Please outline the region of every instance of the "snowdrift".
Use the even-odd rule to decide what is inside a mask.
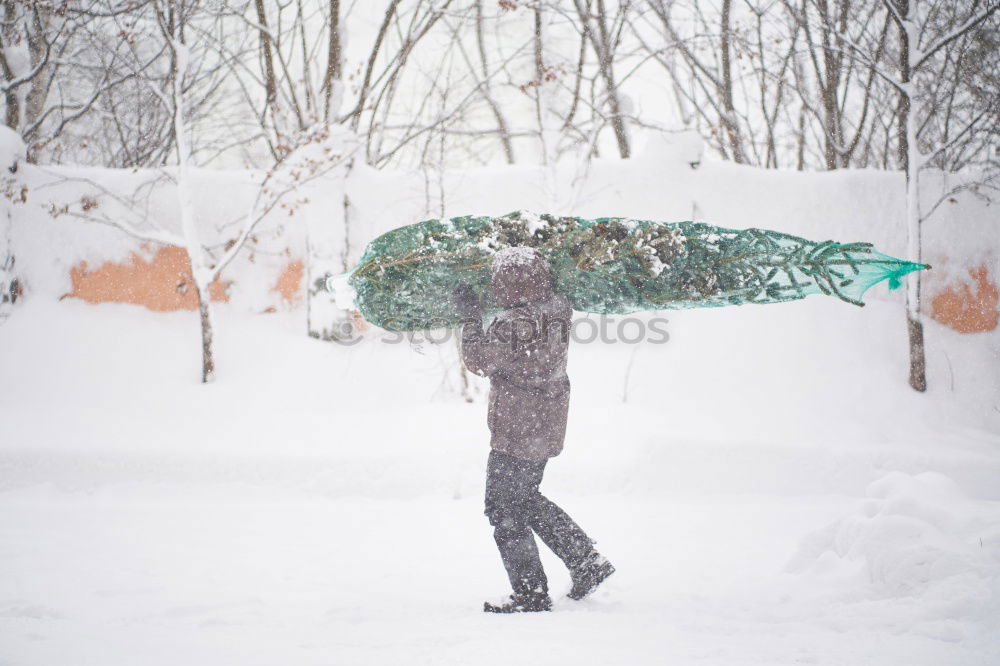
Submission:
[[[870,484],[864,501],[856,512],[806,537],[788,567],[789,572],[834,577],[860,584],[888,596],[915,595],[926,593],[928,588],[950,586],[958,598],[968,593],[970,603],[978,596],[974,591],[988,585],[1000,561],[1000,506],[986,506],[969,498],[952,479],[942,474],[928,471],[913,475],[895,471]]]

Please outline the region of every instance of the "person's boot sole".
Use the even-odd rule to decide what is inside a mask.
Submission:
[[[536,612],[547,612],[552,610],[551,603],[542,607],[520,607],[508,604],[497,605],[489,602],[484,602],[483,610],[488,613],[503,614],[525,613]]]

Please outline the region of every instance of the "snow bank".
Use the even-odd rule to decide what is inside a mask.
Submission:
[[[704,158],[705,150],[705,141],[699,132],[691,130],[670,133],[668,132],[651,133],[637,158],[640,161],[647,162],[652,166],[661,165],[666,162],[672,161],[680,165],[685,165],[691,168],[698,168]]]
[[[810,589],[810,596],[831,604],[849,603],[849,614],[856,620],[899,634],[904,632],[946,642],[961,643],[982,638],[995,645],[995,623],[1000,614],[1000,503],[972,500],[950,477],[928,470],[914,475],[894,471],[869,485],[866,498],[854,512],[805,537],[785,570],[799,579],[793,589]],[[904,610],[890,627],[885,620],[886,609],[894,605]],[[839,613],[829,619],[836,627],[846,620]]]
[[[970,603],[982,596],[978,593],[987,588],[1000,562],[1000,506],[983,504],[968,497],[953,480],[942,474],[928,471],[914,475],[894,471],[869,485],[865,499],[857,511],[804,538],[787,568],[789,572],[836,578],[844,583],[851,582],[886,596],[924,595],[933,587],[937,596],[948,595],[957,599],[967,595]]]
[[[357,164],[346,183],[350,204],[340,252],[354,263],[370,240],[389,229],[427,218],[472,214],[499,215],[516,210],[595,217],[612,216],[669,221],[694,219],[733,228],[765,227],[818,240],[870,241],[887,254],[906,258],[904,181],[902,173],[867,170],[810,173],[759,169],[700,158],[703,147],[698,136],[683,133],[654,138],[635,160],[596,159],[586,170],[572,163],[557,165],[557,200],[568,202],[563,210],[546,210],[548,198],[538,166],[518,165],[430,173],[379,171]],[[88,212],[136,224],[176,229],[178,213],[171,172],[23,166],[18,177],[27,187],[27,202],[14,206],[12,242],[29,296],[55,299],[68,291],[68,268],[85,260],[93,264],[124,259],[141,245],[115,229],[74,219],[89,202],[100,204]],[[246,250],[222,277],[234,281],[233,304],[258,312],[278,270],[289,257],[304,258],[306,227],[336,219],[332,211],[343,205],[334,173],[302,184],[266,217]],[[949,197],[924,224],[925,260],[935,266],[928,281],[969,280],[967,269],[996,263],[1000,234],[996,211],[972,193],[964,190]],[[217,248],[234,238],[264,176],[253,172],[194,170],[193,198],[206,243]],[[923,176],[925,212],[962,179],[927,171]],[[869,296],[897,300],[902,297],[881,287]],[[305,154],[306,162],[321,160],[331,147],[324,144],[318,155]],[[343,138],[334,135],[329,141],[339,146]]]

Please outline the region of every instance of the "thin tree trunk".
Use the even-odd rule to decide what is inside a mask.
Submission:
[[[621,110],[621,103],[617,83],[614,76],[612,48],[606,22],[606,15],[604,0],[597,0],[598,12],[596,19],[598,27],[601,46],[598,55],[600,72],[606,86],[612,117],[612,125],[621,158],[626,159],[630,157],[630,146],[623,116]]]
[[[329,183],[329,187],[339,189],[330,197],[340,205],[333,205],[325,215],[306,215],[307,253],[307,334],[311,337],[327,341],[345,342],[355,338],[349,312],[337,306],[326,289],[326,280],[329,276],[343,273],[348,269],[347,260],[349,253],[349,223],[350,203],[347,190],[347,180],[355,158],[351,156],[346,164],[336,167],[329,175],[337,181]]]
[[[332,121],[332,116],[335,112],[338,100],[333,96],[335,84],[339,85],[342,78],[342,46],[340,38],[340,0],[330,0],[329,7],[329,36],[327,56],[327,66],[324,78],[323,88],[324,96],[324,118],[328,121]]]
[[[460,392],[463,399],[466,403],[472,403],[474,398],[467,371],[462,360],[461,334],[454,336],[456,349],[458,358],[458,369],[460,385]]]
[[[49,10],[40,4],[32,10],[32,18],[25,23],[30,26],[27,30],[27,44],[29,52],[30,67],[32,70],[46,60],[48,48],[45,35],[50,19]],[[45,65],[41,71],[32,79],[25,97],[23,127],[30,128],[42,116],[48,91],[48,75],[46,71],[51,65]],[[28,160],[34,162],[37,158],[35,146],[40,143],[38,137],[40,126],[36,128],[23,138],[28,146]]]
[[[476,0],[476,13],[475,26],[477,46],[482,70],[484,96],[497,122],[500,139],[505,155],[508,164],[515,164],[515,158],[509,128],[502,111],[493,96],[489,79],[490,74],[483,33],[483,25],[482,0]]]
[[[916,45],[911,43],[916,34],[912,20],[909,0],[899,0],[897,5],[902,21],[899,27],[900,41],[900,89],[898,130],[899,160],[904,167],[906,175],[906,224],[908,240],[908,260],[920,263],[922,258],[919,200],[919,185],[920,155],[917,140],[918,121],[913,107],[915,88],[912,83],[911,58]],[[914,390],[923,392],[927,390],[925,345],[920,310],[920,270],[907,279],[906,306],[910,367],[909,383]]]
[[[214,362],[213,339],[213,330],[211,318],[208,289],[196,288],[198,299],[202,346],[202,383],[210,383],[214,378],[215,366]]]
[[[259,32],[259,39],[265,67],[265,89],[266,99],[268,106],[272,105],[276,99],[277,95],[276,88],[276,80],[271,43],[271,37],[268,31],[267,18],[263,2],[263,0],[255,0],[255,5],[258,23],[262,28]]]
[[[576,0],[575,4],[582,28],[583,37],[589,40],[597,58],[599,76],[604,81],[610,113],[612,129],[615,135],[620,157],[624,159],[630,157],[630,144],[621,108],[621,101],[614,73],[614,51],[611,41],[612,37],[608,29],[604,0],[597,0],[596,14],[592,14],[590,1]]]
[[[912,107],[912,98],[907,96],[905,125],[906,129],[907,170],[907,203],[906,208],[908,243],[908,260],[922,264],[921,225],[919,203],[919,152],[917,146],[917,122]],[[909,383],[913,389],[922,392],[927,390],[925,348],[924,344],[923,325],[921,318],[921,270],[909,276],[906,295],[909,342],[910,372]]]
[[[10,65],[7,58],[6,51],[8,46],[15,43],[17,26],[15,2],[11,0],[5,0],[4,7],[3,25],[0,29],[0,72],[6,81],[12,81],[17,77],[17,73]],[[16,88],[6,90],[5,97],[5,124],[16,132],[20,133],[21,123],[20,97]]]
[[[191,150],[184,120],[185,112],[184,80],[189,64],[189,55],[184,38],[181,14],[171,6],[171,12],[164,19],[165,36],[170,40],[171,56],[171,82],[172,120],[177,158],[177,192],[182,234],[199,305],[202,345],[202,383],[209,383],[214,377],[214,360],[209,299],[209,286],[211,282],[211,272],[207,265],[204,248],[200,239],[190,189],[190,172]]]
[[[351,158],[346,167],[343,179],[343,196],[342,200],[343,216],[343,240],[340,255],[342,272],[347,272],[350,267],[349,263],[351,250],[351,220],[350,213],[352,207],[347,185],[354,167],[354,158]]]
[[[721,91],[723,111],[722,117],[723,129],[727,133],[732,152],[733,161],[741,164],[746,162],[743,150],[742,143],[733,100],[733,82],[731,68],[730,40],[731,36],[730,18],[731,14],[731,0],[724,0],[721,12],[721,77],[722,87]]]
[[[823,54],[823,69],[819,83],[823,111],[824,137],[824,158],[826,170],[836,170],[838,166],[838,151],[841,141],[839,133],[839,108],[837,102],[837,95],[840,79],[841,60],[838,56],[840,50],[835,50],[831,44],[832,38],[829,24],[830,20],[829,11],[826,0],[819,0],[818,5],[821,16],[821,31]]]
[[[547,73],[545,58],[548,18],[543,13],[543,7],[540,5],[534,9],[534,51],[536,91],[535,98],[536,119],[538,124],[542,153],[543,186],[548,210],[555,211],[559,203],[559,190],[556,169],[558,130],[554,129],[550,118],[551,108],[550,100],[551,88],[546,80]]]
[[[798,117],[798,122],[796,136],[797,145],[796,154],[796,170],[803,171],[805,167],[805,154],[806,134],[805,123],[806,115],[804,106],[800,106]]]

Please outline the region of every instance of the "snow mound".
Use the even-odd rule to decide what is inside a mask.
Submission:
[[[661,132],[651,134],[638,159],[642,162],[649,164],[677,164],[686,165],[692,168],[697,168],[703,160],[705,149],[705,141],[699,132],[691,130],[676,132]]]
[[[930,472],[911,475],[900,472],[892,472],[868,486],[865,500],[855,513],[805,537],[787,568],[789,572],[833,577],[845,582],[851,581],[886,596],[905,596],[925,593],[929,588],[945,581],[954,589],[984,588],[985,579],[1000,558],[1000,510],[967,497],[951,479],[941,474]]]

